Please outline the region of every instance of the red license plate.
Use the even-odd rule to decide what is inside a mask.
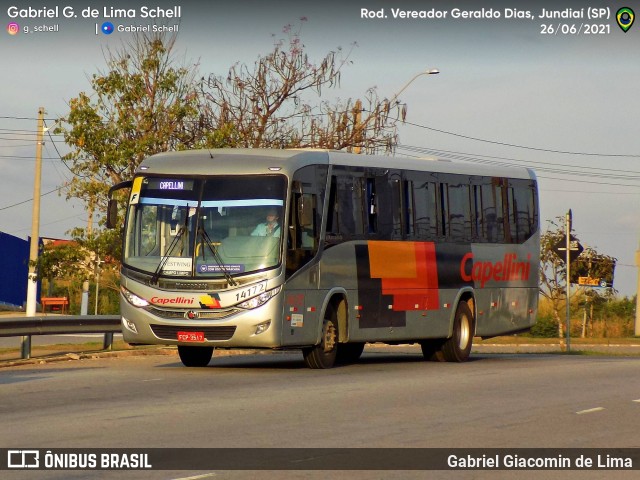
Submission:
[[[190,332],[178,331],[177,336],[178,341],[185,342],[204,342],[205,338],[203,332]]]

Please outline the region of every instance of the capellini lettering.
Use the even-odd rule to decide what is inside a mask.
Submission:
[[[460,274],[462,279],[467,282],[473,281],[480,282],[480,288],[483,288],[486,282],[492,280],[497,282],[518,281],[524,281],[529,279],[531,255],[527,254],[527,261],[518,261],[516,253],[509,253],[505,254],[503,260],[495,263],[489,261],[481,262],[473,262],[474,254],[470,252],[463,257],[460,266]],[[467,273],[468,269],[468,263],[472,263],[470,275]]]
[[[155,304],[166,305],[168,304],[173,305],[191,305],[195,302],[193,298],[183,297],[170,298],[152,297],[150,301]]]

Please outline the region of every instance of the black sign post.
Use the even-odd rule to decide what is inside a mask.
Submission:
[[[565,221],[566,233],[558,243],[553,246],[553,250],[559,258],[565,262],[566,272],[566,342],[567,352],[570,352],[570,277],[570,264],[577,259],[584,249],[577,239],[570,234],[572,226],[572,214],[571,209],[567,212]]]
[[[567,235],[563,235],[560,241],[556,243],[553,247],[553,251],[563,262],[567,262],[567,248],[569,252],[568,258],[570,263],[574,262],[584,249],[577,239],[572,235],[568,236],[569,241],[567,243]]]

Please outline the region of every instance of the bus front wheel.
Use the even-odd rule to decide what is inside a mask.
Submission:
[[[183,364],[188,367],[206,367],[209,363],[212,357],[214,348],[212,347],[205,347],[185,346],[179,345],[178,350],[179,356]]]
[[[328,319],[324,319],[321,340],[319,344],[312,347],[303,349],[303,356],[305,364],[310,368],[317,369],[324,369],[331,368],[335,364],[338,348],[338,327],[335,312]]]

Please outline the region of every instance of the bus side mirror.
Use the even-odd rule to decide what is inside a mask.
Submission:
[[[109,230],[110,229],[116,228],[117,224],[118,210],[118,204],[116,199],[109,199],[107,211],[106,226]]]
[[[301,228],[309,228],[313,226],[313,197],[310,195],[302,195],[298,200],[298,222]]]

